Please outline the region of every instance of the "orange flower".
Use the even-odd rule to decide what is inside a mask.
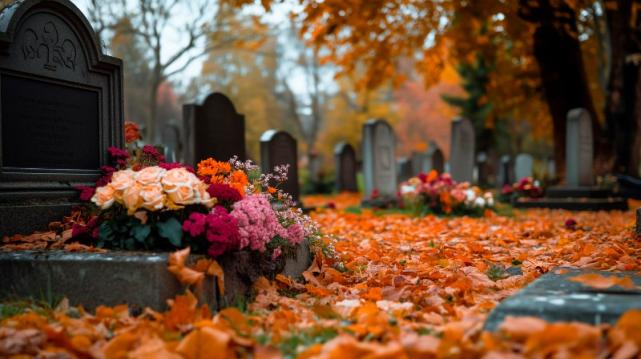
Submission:
[[[234,170],[236,171],[232,172],[229,178],[229,185],[234,188],[242,195],[244,195],[245,191],[246,186],[247,188],[248,182],[249,182],[246,173],[241,170]]]
[[[278,191],[277,190],[277,189],[271,186],[269,186],[267,190],[268,192],[268,193],[272,194]]]
[[[197,168],[197,172],[199,176],[210,177],[212,182],[218,183],[222,182],[221,178],[231,172],[231,164],[227,162],[223,162],[217,161],[212,158],[208,158],[198,163]]]
[[[125,141],[127,144],[135,141],[141,139],[140,131],[139,130],[139,126],[135,123],[129,121],[125,121]]]
[[[449,193],[450,192],[441,192],[440,196],[440,200],[442,204],[444,212],[449,214],[452,210],[451,206],[452,204],[452,199]]]

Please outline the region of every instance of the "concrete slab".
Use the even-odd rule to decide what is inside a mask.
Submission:
[[[538,279],[516,294],[504,300],[491,312],[486,321],[484,329],[490,331],[495,331],[507,316],[534,316],[551,322],[566,321],[577,321],[597,325],[603,323],[614,323],[622,314],[631,309],[641,309],[641,290],[637,289],[627,290],[617,286],[606,289],[596,289],[567,279],[575,276],[588,273],[596,273],[606,276],[629,276],[637,286],[641,286],[641,276],[635,272],[609,272],[571,268],[562,268],[561,274],[557,274],[557,270],[553,270]]]

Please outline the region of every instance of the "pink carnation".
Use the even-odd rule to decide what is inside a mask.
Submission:
[[[291,225],[286,229],[287,235],[286,233],[286,238],[291,244],[296,245],[302,242],[305,236],[305,232],[303,226],[297,223]]]
[[[236,218],[238,224],[240,236],[240,249],[244,248],[248,246],[254,250],[264,251],[267,244],[277,235],[287,239],[287,232],[281,225],[266,196],[258,194],[248,196],[234,204],[231,216]]]

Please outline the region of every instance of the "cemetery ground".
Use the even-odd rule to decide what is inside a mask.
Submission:
[[[360,196],[351,193],[331,196],[311,196],[304,199],[306,205],[318,208],[311,214],[324,231],[323,241],[310,268],[299,279],[279,275],[273,280],[262,278],[255,283],[253,296],[217,313],[199,305],[191,291],[176,297],[166,313],[147,309],[140,313],[131,313],[126,306],[100,307],[94,312],[72,307],[64,300],[58,303],[7,301],[0,305],[0,357],[40,353],[42,357],[167,358],[256,357],[346,358],[513,357],[605,357],[628,358],[638,354],[641,347],[641,311],[628,311],[613,325],[591,325],[575,322],[549,323],[534,317],[506,318],[494,332],[484,331],[484,321],[499,302],[546,273],[564,274],[569,267],[638,272],[641,268],[641,242],[634,237],[634,211],[592,212],[571,212],[559,210],[508,210],[490,213],[480,218],[436,216],[416,217],[398,210],[358,209]],[[625,277],[611,277],[607,275],[582,275],[569,279],[580,283],[588,293],[591,287],[638,290],[638,284]],[[87,250],[81,246],[68,245],[67,250]],[[36,244],[22,242],[22,249]]]

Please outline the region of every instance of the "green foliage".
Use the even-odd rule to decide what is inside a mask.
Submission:
[[[501,279],[503,279],[509,276],[508,274],[503,267],[499,265],[494,264],[490,266],[491,267],[487,270],[486,275],[493,281],[497,281]]]
[[[317,328],[292,334],[277,345],[284,358],[294,358],[308,347],[315,344],[322,344],[327,342],[336,337],[338,334],[337,330],[333,328]]]
[[[156,225],[160,236],[166,239],[173,245],[176,247],[181,247],[182,243],[181,239],[183,233],[181,224],[175,217],[171,217],[166,220],[162,222],[158,222]]]

